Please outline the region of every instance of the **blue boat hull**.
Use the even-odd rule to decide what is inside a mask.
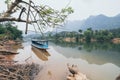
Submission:
[[[33,43],[31,45],[37,48],[42,49],[46,49],[44,50],[48,49],[48,47],[37,45]]]
[[[31,45],[39,49],[44,49],[44,50],[48,49],[48,42],[46,42],[44,41],[44,43],[47,43],[45,44],[43,44],[43,42],[43,41],[36,41],[32,41],[32,44]]]

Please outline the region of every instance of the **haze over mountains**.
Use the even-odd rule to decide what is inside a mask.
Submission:
[[[108,17],[104,15],[100,14],[102,15],[92,16],[91,16],[85,20],[79,21],[81,20],[75,21],[70,21],[65,25],[65,29],[63,30],[72,31],[78,31],[79,29],[86,30],[86,29],[91,27],[93,30],[109,29],[120,28],[120,14],[117,15],[113,17]]]
[[[104,15],[100,14],[102,15],[92,16],[91,16],[85,20],[69,21],[65,24],[65,26],[61,28],[57,28],[57,31],[56,29],[53,29],[52,33],[56,33],[56,30],[57,32],[66,31],[78,31],[79,29],[86,30],[86,29],[91,27],[93,30],[96,30],[109,29],[107,30],[111,29],[120,28],[120,14],[117,15],[113,17],[108,17]],[[37,35],[35,32],[31,32],[31,31],[28,33]],[[46,34],[51,33],[49,30]],[[32,37],[31,34],[30,36]],[[39,35],[41,34],[37,34]]]

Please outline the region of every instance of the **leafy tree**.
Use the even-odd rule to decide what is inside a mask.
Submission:
[[[92,28],[88,28],[84,33],[84,35],[86,42],[90,42],[92,37],[93,37],[93,32]]]
[[[118,29],[113,29],[109,30],[113,35],[113,37],[117,37],[120,38],[120,28],[116,28]]]
[[[79,29],[79,33],[82,33],[82,31],[83,30]]]
[[[0,34],[1,34],[5,33],[5,29],[1,23],[0,25]]]
[[[101,30],[99,31],[94,35],[98,42],[99,41],[107,41],[112,39],[113,38],[113,34],[107,30]]]
[[[5,2],[8,8],[0,17],[0,22],[9,21],[23,22],[26,23],[26,29],[25,33],[27,33],[28,28],[28,24],[32,24],[34,27],[36,31],[38,29],[41,33],[45,30],[43,29],[47,29],[49,25],[49,27],[54,27],[60,25],[62,25],[69,14],[73,13],[73,9],[71,7],[67,7],[61,10],[62,11],[55,10],[50,7],[47,5],[37,5],[33,2],[35,1],[29,0],[30,1],[22,0],[14,0],[12,3],[12,0],[6,0]],[[15,14],[15,13],[20,15],[16,16],[15,16],[11,14]],[[27,16],[25,16],[23,18],[23,14]]]
[[[79,38],[83,38],[83,36],[82,31],[83,33],[82,29],[80,29],[77,31],[81,34],[79,34]]]
[[[10,39],[13,39],[22,38],[22,31],[18,30],[17,27],[18,26],[12,26],[14,25],[10,22],[8,22],[4,24],[0,24],[0,35],[2,35],[2,37],[6,37]]]

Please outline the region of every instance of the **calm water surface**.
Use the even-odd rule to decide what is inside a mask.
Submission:
[[[76,64],[81,72],[87,75],[87,77],[91,80],[115,80],[115,79],[120,73],[120,45],[112,45],[112,47],[111,48],[110,44],[106,44],[108,45],[102,44],[96,45],[95,43],[94,45],[88,44],[68,44],[62,43],[64,44],[54,43],[51,42],[48,50],[47,51],[49,52],[43,52],[31,46],[30,42],[27,42],[23,43],[24,48],[22,49],[20,49],[17,51],[21,53],[12,57],[15,60],[17,60],[21,62],[27,59],[27,58],[41,65],[42,67],[42,68],[39,74],[36,78],[36,80],[66,80],[66,77],[69,73],[66,65],[67,63],[72,64]],[[101,45],[103,46],[100,46]]]

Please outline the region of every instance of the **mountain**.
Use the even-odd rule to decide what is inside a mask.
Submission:
[[[68,21],[65,25],[64,30],[70,31],[74,31],[79,30],[83,23],[84,23],[84,19],[83,21],[77,20],[73,21]]]
[[[42,34],[38,33],[32,31],[28,31],[28,33],[26,34],[21,35],[23,36],[23,40],[26,41],[31,41],[31,39],[40,38],[42,36],[40,35]],[[24,33],[24,32],[23,31],[23,33]]]
[[[69,23],[65,25],[65,28],[69,30],[70,31],[78,31],[79,29],[86,30],[86,29],[91,27],[93,30],[109,29],[120,28],[120,14],[117,15],[113,17],[108,17],[104,15],[100,14],[102,15],[92,16],[91,16],[85,20],[79,21],[80,20],[76,21],[72,21],[68,22]]]

